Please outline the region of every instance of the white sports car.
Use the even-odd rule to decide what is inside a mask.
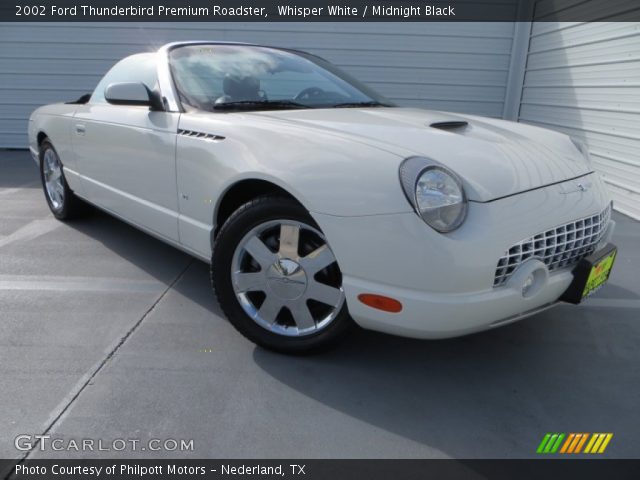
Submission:
[[[613,230],[610,199],[582,144],[556,132],[495,119],[396,106],[324,60],[304,52],[253,45],[212,42],[181,42],[166,45],[156,52],[133,55],[117,62],[91,93],[74,102],[44,106],[34,111],[29,122],[30,151],[39,165],[46,199],[54,216],[62,220],[77,215],[86,201],[209,263],[213,287],[224,313],[241,333],[263,347],[293,353],[322,349],[344,335],[354,321],[364,328],[418,338],[451,337],[503,325],[541,311],[561,301],[577,303],[607,281],[617,250],[609,243]]]

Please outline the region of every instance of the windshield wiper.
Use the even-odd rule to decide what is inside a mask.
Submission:
[[[251,100],[244,100],[242,101],[238,101],[226,102],[212,105],[213,110],[240,110],[267,109],[292,108],[312,108],[306,105],[290,100],[259,100],[255,101]]]
[[[347,108],[370,107],[391,107],[391,105],[376,101],[365,101],[361,102],[352,102],[340,103],[332,106],[334,108]]]

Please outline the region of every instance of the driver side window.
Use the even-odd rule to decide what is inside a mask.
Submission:
[[[156,53],[146,53],[142,54],[133,55],[122,60],[112,67],[96,87],[88,103],[97,104],[103,104],[107,103],[104,94],[106,87],[113,83],[128,82],[139,82],[143,83],[151,90],[157,89],[157,76]]]

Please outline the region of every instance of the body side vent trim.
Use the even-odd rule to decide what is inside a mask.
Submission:
[[[192,130],[178,129],[177,134],[193,138],[199,138],[205,140],[213,141],[224,140],[226,137],[222,136],[195,131]]]

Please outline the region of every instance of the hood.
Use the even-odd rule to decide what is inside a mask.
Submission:
[[[385,148],[403,157],[418,155],[430,158],[447,166],[461,177],[470,200],[484,202],[507,196],[585,175],[591,171],[583,156],[566,135],[540,128],[513,122],[475,116],[406,108],[370,108],[356,109],[336,109],[294,110],[262,112],[258,114],[300,125],[352,136],[356,140]],[[441,123],[440,129],[430,125]]]

